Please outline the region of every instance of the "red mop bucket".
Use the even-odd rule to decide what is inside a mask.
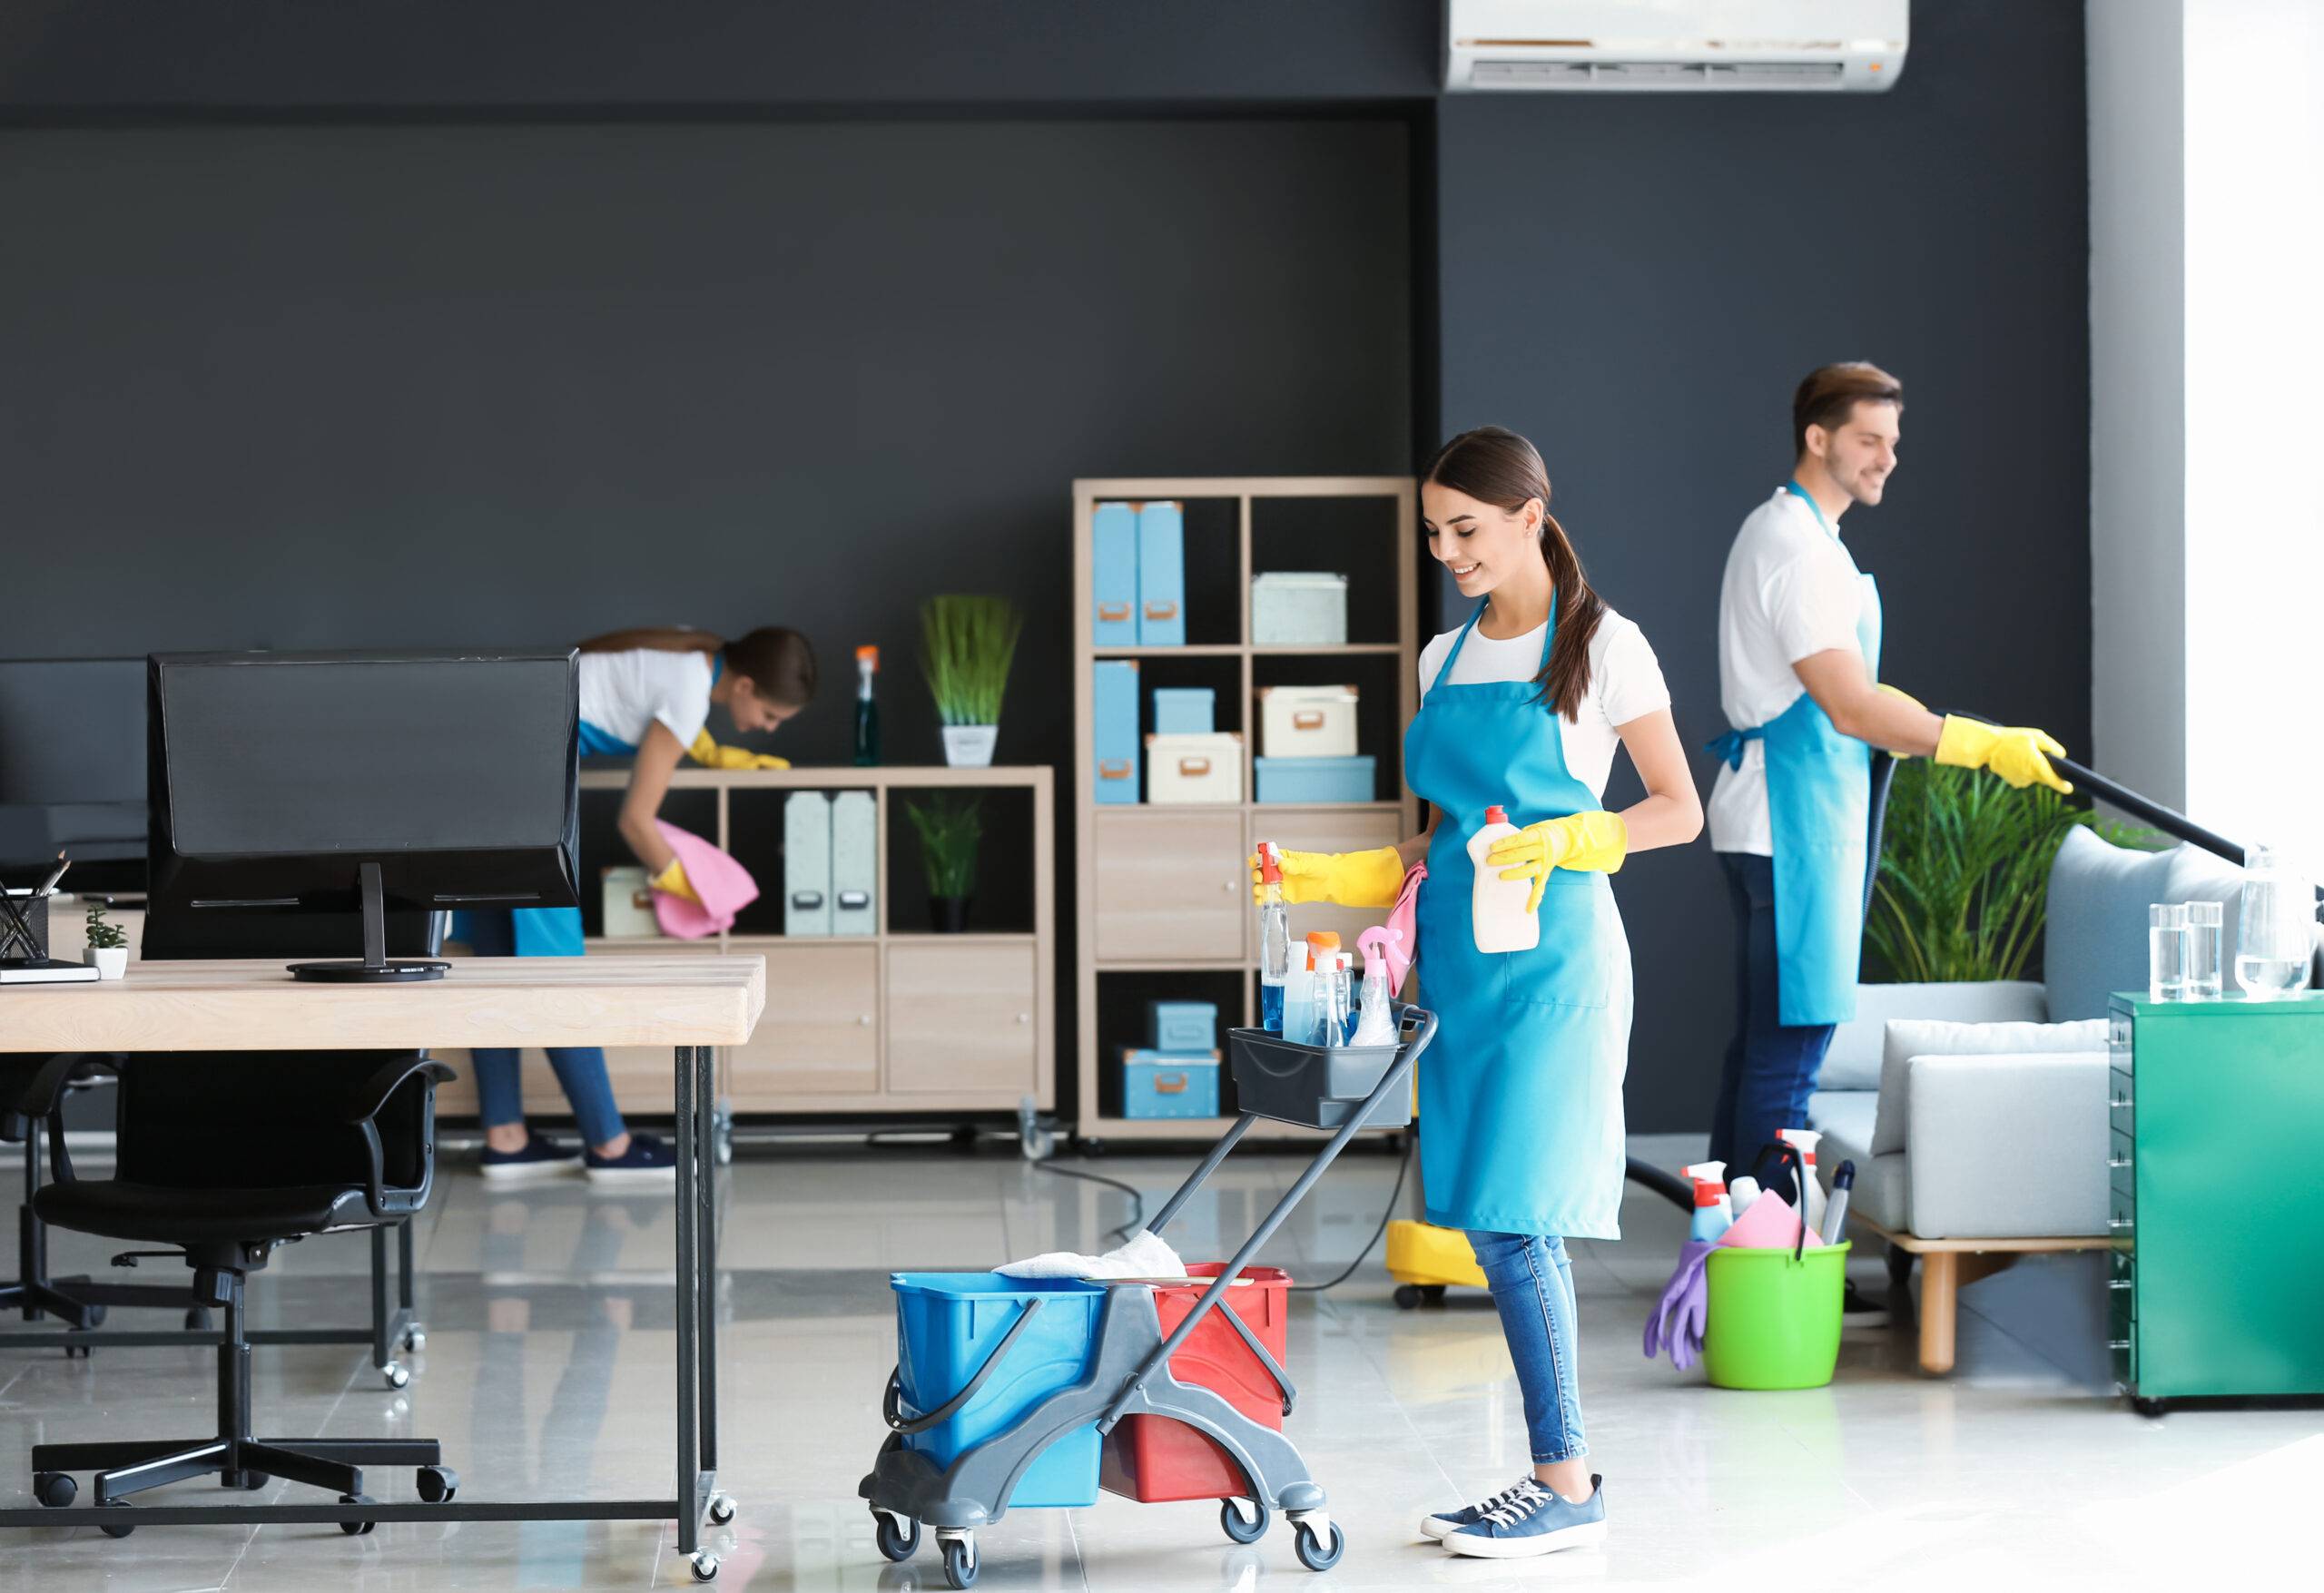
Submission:
[[[1214,1391],[1246,1416],[1278,1431],[1282,1428],[1284,1395],[1275,1378],[1219,1313],[1231,1309],[1286,1371],[1289,1275],[1276,1267],[1249,1266],[1172,1356],[1168,1370],[1179,1382]],[[1126,1416],[1104,1441],[1100,1481],[1105,1490],[1145,1503],[1249,1497],[1252,1486],[1218,1444],[1194,1427],[1162,1416]],[[1222,1264],[1198,1264],[1187,1268],[1197,1283],[1154,1288],[1161,1332],[1166,1337],[1189,1314],[1208,1284],[1225,1270]]]

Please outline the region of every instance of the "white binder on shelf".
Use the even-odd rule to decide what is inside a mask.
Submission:
[[[831,806],[831,879],[832,903],[831,933],[840,936],[872,936],[878,929],[878,860],[877,804],[872,792],[847,790],[833,795]]]
[[[822,792],[795,792],[787,798],[784,811],[784,934],[795,937],[828,937],[833,933],[832,801]]]

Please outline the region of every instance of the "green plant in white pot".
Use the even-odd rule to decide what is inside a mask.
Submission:
[[[930,598],[921,603],[922,668],[940,717],[947,764],[981,768],[991,764],[1005,684],[1022,627],[1022,618],[1009,603],[997,596],[948,595]]]
[[[96,968],[101,980],[119,979],[124,976],[128,953],[126,934],[122,929],[107,920],[103,904],[91,904],[86,918],[86,945],[83,960],[88,965]]]

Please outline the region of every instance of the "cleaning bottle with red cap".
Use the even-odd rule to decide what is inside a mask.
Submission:
[[[1518,832],[1502,806],[1495,805],[1487,808],[1484,825],[1470,837],[1466,848],[1472,868],[1472,935],[1477,950],[1487,955],[1531,949],[1539,944],[1540,928],[1538,917],[1526,910],[1531,887],[1527,880],[1503,880],[1501,869],[1490,866],[1485,859],[1497,841]]]
[[[1798,1151],[1803,1168],[1800,1209],[1810,1228],[1820,1233],[1826,1214],[1827,1198],[1817,1174],[1817,1147],[1821,1136],[1820,1132],[1807,1129],[1785,1128],[1777,1131],[1777,1139],[1792,1146]]]
[[[1720,1161],[1709,1161],[1683,1167],[1682,1173],[1692,1183],[1694,1202],[1689,1226],[1689,1240],[1707,1243],[1715,1243],[1735,1220],[1725,1180],[1726,1164]]]
[[[1261,954],[1259,970],[1262,1027],[1273,1034],[1284,1034],[1285,985],[1292,959],[1286,906],[1282,883],[1280,850],[1274,841],[1260,841],[1257,851],[1261,874],[1260,904]]]

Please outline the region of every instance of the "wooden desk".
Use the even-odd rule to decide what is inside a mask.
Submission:
[[[643,1500],[495,1500],[381,1504],[146,1505],[0,1510],[0,1527],[396,1520],[676,1519],[680,1552],[691,1558],[697,1580],[715,1576],[716,1561],[698,1546],[704,1510],[728,1518],[732,1502],[716,1494],[715,1248],[711,1113],[713,1047],[747,1041],[764,1008],[765,961],[756,955],[674,952],[600,959],[465,959],[438,982],[374,986],[299,983],[276,961],[141,962],[120,982],[7,988],[0,992],[0,1050],[120,1052],[671,1045],[674,1048],[676,1194],[676,1488],[673,1499]]]

